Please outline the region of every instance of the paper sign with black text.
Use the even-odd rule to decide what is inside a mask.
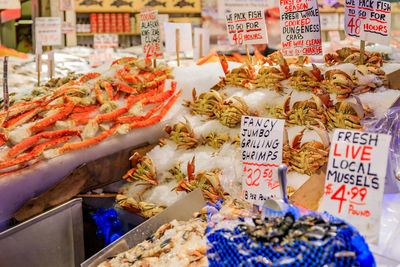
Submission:
[[[218,12],[218,17],[221,19],[225,19],[225,15],[229,13],[233,10],[250,9],[266,9],[278,6],[279,4],[279,0],[218,0],[217,6]]]
[[[116,34],[95,34],[94,37],[94,43],[93,47],[96,49],[101,48],[118,48],[118,35]]]
[[[225,15],[228,37],[231,45],[254,44],[266,44],[268,41],[267,36],[267,32],[264,14],[264,9],[242,9],[238,10],[233,10]]]
[[[152,10],[150,11],[145,11],[140,13],[141,37],[141,41],[143,49],[143,53],[145,54],[147,58],[159,57],[162,56],[162,46],[160,26],[158,16],[158,10]]]
[[[61,45],[62,43],[61,32],[61,18],[59,17],[37,17],[35,20],[35,25],[36,41],[37,43],[41,43],[41,45],[46,46]]]
[[[74,0],[59,0],[59,7],[60,11],[74,11]]]
[[[282,51],[283,55],[288,56],[322,55],[320,16],[317,0],[299,0],[297,1],[280,1],[280,13],[281,35]]]
[[[200,28],[195,28],[194,31],[194,53],[193,57],[195,61],[196,60],[207,55],[209,53],[210,47],[210,33],[208,29]],[[201,40],[201,44],[200,46],[200,42]],[[201,52],[200,50],[201,47]]]
[[[356,227],[369,243],[377,243],[379,238],[379,230],[387,162],[389,149],[389,144],[391,139],[391,135],[364,132],[353,130],[336,129],[333,136],[325,182],[325,190],[321,207],[322,210],[345,220]]]
[[[20,9],[21,7],[21,5],[19,0],[0,0],[0,9]]]
[[[193,49],[192,44],[192,31],[191,24],[189,23],[164,23],[165,34],[166,40],[166,51],[169,52],[176,52],[176,34],[178,28],[179,30],[179,51],[182,52],[190,51]]]
[[[76,26],[75,23],[66,21],[63,21],[62,24],[62,34],[71,34],[75,33]]]
[[[241,145],[242,171],[242,196],[244,200],[257,204],[262,204],[266,199],[273,198],[282,198],[278,178],[278,167],[282,162],[283,132],[285,121],[278,119],[265,118],[249,116],[242,116],[241,125],[240,141]]]
[[[372,1],[346,0],[345,3],[345,31],[347,35],[363,40],[383,44],[388,46],[390,42],[391,22],[391,5],[389,2],[377,0]]]

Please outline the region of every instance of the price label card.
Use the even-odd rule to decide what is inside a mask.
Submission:
[[[37,43],[39,43],[44,46],[60,45],[62,44],[61,31],[61,18],[59,17],[37,17],[35,20],[35,27],[36,39]]]
[[[165,34],[166,44],[166,51],[171,52],[176,52],[176,37],[177,29],[179,29],[179,51],[181,52],[190,51],[193,49],[192,46],[192,31],[191,24],[189,23],[164,23]]]
[[[364,132],[352,130],[337,129],[334,133],[330,152],[325,184],[325,191],[322,204],[321,209],[333,215],[343,219],[355,226],[366,239],[373,244],[378,242],[381,211],[389,147],[391,136],[389,135]]]
[[[339,26],[339,14],[321,14],[321,18],[320,16],[321,22],[321,28],[327,30],[337,30]]]
[[[96,49],[101,48],[118,48],[118,35],[116,34],[95,34],[94,37],[94,43],[93,47]]]
[[[195,28],[194,31],[194,54],[193,56],[195,61],[201,57],[203,57],[209,53],[210,47],[210,33],[208,29],[199,28]],[[201,41],[201,46],[200,44]],[[200,50],[201,47],[201,52]]]
[[[144,11],[140,13],[141,33],[141,41],[143,48],[143,52],[147,58],[154,57],[158,57],[162,56],[162,46],[160,26],[158,18],[158,10],[152,10],[150,11]]]
[[[75,29],[76,29],[75,23],[66,21],[63,21],[62,24],[62,34],[71,34],[75,33]]]
[[[391,5],[389,2],[376,0],[372,1],[356,0],[346,0],[345,5],[345,31],[347,35],[358,38],[362,40],[388,45],[390,44],[391,18]]]
[[[322,48],[320,20],[320,15],[317,0],[299,0],[297,1],[280,1],[280,15],[281,35],[282,51],[283,55],[288,56],[321,55],[322,53]]]
[[[240,136],[243,174],[242,182],[243,198],[247,201],[257,204],[262,204],[266,199],[273,198],[282,198],[279,186],[278,173],[278,167],[282,162],[283,136],[284,120],[246,116],[242,116],[241,125],[241,132]]]
[[[59,7],[60,11],[74,11],[74,0],[59,0]]]
[[[102,65],[107,61],[109,61],[113,59],[112,49],[103,49],[99,51],[96,51],[93,53],[89,55],[89,62],[91,67],[97,67]]]
[[[264,13],[263,9],[247,9],[242,9],[229,12],[225,17],[226,21],[228,37],[231,45],[254,44],[264,44],[268,42],[267,35],[266,25],[265,20]]]
[[[21,7],[21,5],[19,0],[0,0],[0,9],[20,9]]]
[[[223,19],[224,19],[226,14],[231,12],[231,10],[254,9],[266,9],[275,7],[279,5],[279,1],[277,0],[223,0],[218,0],[217,2],[218,18],[222,20]]]

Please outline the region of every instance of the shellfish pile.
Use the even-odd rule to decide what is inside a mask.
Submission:
[[[3,174],[17,170],[44,158],[49,159],[71,151],[90,146],[100,142],[112,135],[121,134],[127,134],[131,129],[147,127],[160,121],[167,113],[183,90],[176,92],[176,82],[171,82],[170,89],[165,90],[166,80],[172,78],[171,69],[165,65],[159,64],[157,68],[153,68],[151,60],[138,60],[134,58],[122,58],[114,62],[106,73],[89,73],[77,79],[72,78],[61,82],[67,82],[59,87],[52,89],[47,88],[39,92],[33,91],[30,98],[17,101],[6,111],[0,113],[1,130],[0,135],[0,146],[7,146],[1,153],[0,171]]]

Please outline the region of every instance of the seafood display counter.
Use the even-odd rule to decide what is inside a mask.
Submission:
[[[400,91],[391,89],[387,74],[400,68],[400,64],[386,63],[379,53],[365,53],[365,64],[359,65],[360,50],[346,47],[324,57],[325,63],[299,66],[297,60],[290,65],[279,51],[267,57],[251,57],[243,64],[227,61],[224,56],[201,61],[200,65],[190,65],[172,68],[173,62],[168,65],[160,62],[154,68],[151,60],[140,60],[128,57],[117,60],[103,73],[90,73],[55,87],[44,87],[24,99],[16,99],[8,113],[0,113],[5,131],[1,132],[0,193],[0,221],[2,228],[24,202],[47,189],[81,164],[144,143],[154,144],[146,153],[136,152],[130,158],[133,167],[120,179],[125,180],[115,197],[116,205],[149,218],[163,214],[186,199],[187,195],[199,188],[205,200],[213,203],[188,222],[174,221],[163,226],[148,240],[125,253],[119,255],[100,266],[118,266],[126,263],[139,265],[143,263],[154,264],[170,260],[169,264],[216,266],[222,262],[240,264],[284,263],[315,264],[312,260],[316,257],[325,264],[340,264],[372,266],[370,247],[380,255],[398,260],[395,250],[387,251],[400,226],[387,227],[388,220],[400,218],[397,213],[384,213],[382,224],[385,238],[378,246],[368,246],[355,229],[344,222],[316,212],[305,211],[289,205],[288,211],[266,221],[257,215],[250,205],[238,200],[242,194],[242,160],[247,156],[241,154],[240,127],[242,115],[278,118],[286,121],[284,130],[283,161],[289,168],[287,192],[292,195],[314,175],[323,173],[329,154],[331,137],[335,128],[369,130],[380,119],[388,116],[387,112],[400,95]],[[384,210],[388,211],[400,200],[385,195]],[[323,256],[315,252],[317,246],[323,246],[329,253]],[[304,250],[304,254],[294,255],[295,246]],[[176,258],[180,250],[186,257]],[[313,203],[318,210],[320,199]],[[396,170],[400,167],[394,162],[392,167]],[[206,241],[213,245],[207,249]],[[175,257],[167,256],[172,251]],[[352,236],[357,242],[350,241]]]

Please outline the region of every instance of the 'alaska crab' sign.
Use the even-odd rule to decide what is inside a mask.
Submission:
[[[242,116],[240,137],[243,174],[242,182],[243,198],[251,203],[262,204],[267,199],[272,198],[281,197],[281,193],[279,185],[277,168],[282,162],[283,134],[284,120],[246,116]]]
[[[143,51],[147,58],[152,57],[158,57],[162,56],[162,46],[160,28],[158,17],[158,10],[152,10],[150,11],[145,11],[140,13],[141,29],[141,42],[143,47]]]
[[[369,242],[374,243],[378,241],[379,226],[381,211],[382,200],[383,196],[389,145],[391,139],[390,135],[363,132],[360,131],[337,129],[334,133],[330,153],[325,185],[325,192],[322,205],[322,210],[326,211],[333,215],[343,219],[354,225]]]

